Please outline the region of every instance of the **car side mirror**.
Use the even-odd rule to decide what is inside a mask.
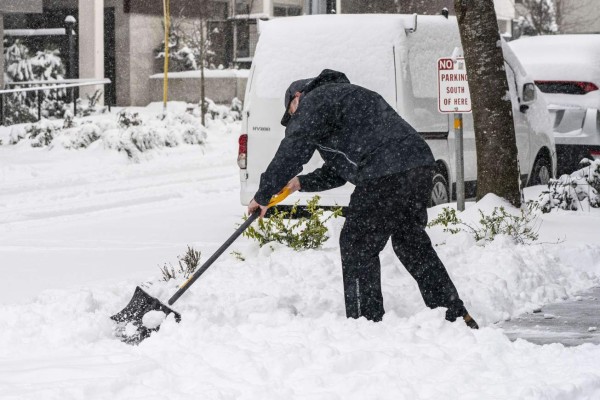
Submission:
[[[525,83],[523,86],[523,91],[521,105],[527,105],[531,104],[535,101],[537,96],[535,84],[530,82],[531,83]]]

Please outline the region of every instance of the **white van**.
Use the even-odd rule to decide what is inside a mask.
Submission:
[[[240,171],[242,205],[248,204],[258,189],[261,174],[267,167],[276,151],[285,131],[280,121],[284,111],[284,92],[292,81],[317,76],[322,70],[327,68],[343,72],[351,82],[377,92],[426,139],[437,161],[438,173],[434,178],[432,205],[452,201],[455,185],[455,142],[450,115],[438,113],[437,84],[437,59],[450,56],[461,46],[456,17],[403,15],[369,15],[323,15],[283,18],[260,23],[260,35],[246,90],[238,163]],[[545,183],[554,173],[556,165],[554,145],[549,118],[545,103],[536,97],[535,87],[509,49],[505,48],[506,69],[511,92],[518,149],[523,181],[532,184]],[[474,196],[477,172],[472,116],[468,113],[464,118],[464,138],[465,176],[467,197]],[[326,206],[347,205],[354,186],[347,184],[342,187],[320,193],[320,204]],[[305,165],[303,173],[311,172],[323,163],[316,152],[312,159]],[[313,197],[313,193],[296,193],[283,203],[289,205]]]

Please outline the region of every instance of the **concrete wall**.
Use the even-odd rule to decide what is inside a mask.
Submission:
[[[0,0],[0,14],[13,13],[38,13],[42,11],[42,0]]]
[[[229,104],[234,97],[243,101],[247,82],[247,78],[236,77],[228,78],[205,78],[205,96],[217,103],[225,104]],[[168,97],[169,101],[184,101],[190,103],[199,103],[200,99],[200,78],[169,78]],[[149,81],[149,91],[150,95],[149,102],[163,102],[163,80],[159,78],[151,78]]]
[[[400,12],[404,14],[412,14],[414,13],[428,15],[436,15],[441,13],[441,11],[444,7],[448,8],[450,14],[454,14],[454,0],[400,0],[399,4],[400,8]]]
[[[150,99],[148,88],[148,84],[149,76],[157,71],[154,71],[155,61],[155,55],[154,51],[160,44],[164,36],[164,32],[162,24],[162,18],[157,16],[134,14],[130,14],[129,27],[130,32],[129,55],[129,84],[130,90],[129,105],[136,106],[143,106],[149,103]]]
[[[360,0],[341,0],[341,12],[345,14],[370,13],[391,13],[396,12],[397,8],[396,4],[394,0],[374,0],[370,1]]]

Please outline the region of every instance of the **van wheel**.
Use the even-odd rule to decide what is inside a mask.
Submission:
[[[551,177],[551,168],[550,161],[544,156],[539,156],[536,161],[533,167],[532,171],[532,175],[530,179],[529,186],[542,185],[547,185]]]
[[[441,204],[448,203],[450,199],[447,180],[442,173],[436,172],[433,178],[433,187],[431,193],[430,202],[429,206],[432,207]]]

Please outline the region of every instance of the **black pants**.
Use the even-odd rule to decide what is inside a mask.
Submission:
[[[374,321],[380,321],[384,315],[379,254],[383,249],[391,236],[394,251],[404,266],[417,282],[425,304],[430,308],[447,307],[446,319],[452,321],[466,314],[466,310],[443,264],[437,255],[425,230],[427,222],[427,208],[432,187],[433,168],[427,167],[419,167],[406,172],[375,179],[356,186],[346,213],[346,220],[340,236],[340,242],[346,310],[347,317],[358,318],[362,316]]]

